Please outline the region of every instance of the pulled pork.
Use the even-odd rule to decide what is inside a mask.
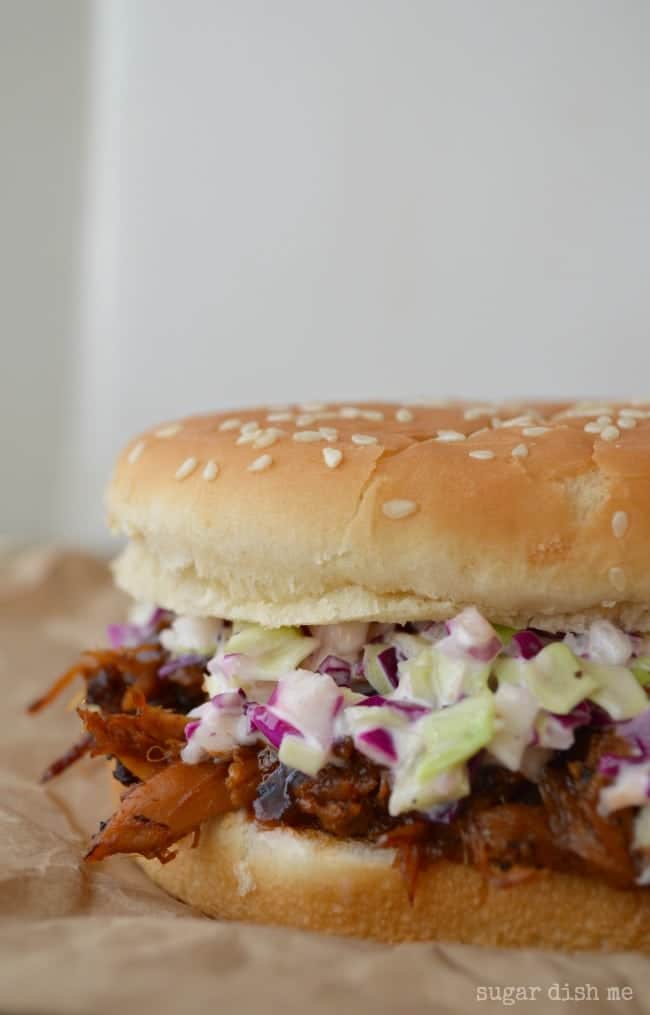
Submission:
[[[170,846],[199,827],[203,821],[232,809],[233,805],[226,784],[228,765],[211,763],[188,766],[176,761],[162,768],[145,781],[134,786],[122,799],[120,808],[100,830],[86,855],[86,860],[102,860],[116,853],[136,853],[149,858],[157,857],[164,863],[174,858]]]
[[[604,818],[596,808],[603,778],[597,771],[602,754],[627,754],[627,745],[606,727],[577,730],[576,745],[546,765],[537,784],[494,764],[473,765],[471,795],[432,819],[416,813],[391,818],[387,808],[390,791],[387,771],[356,752],[350,740],[336,744],[333,761],[312,778],[282,765],[272,747],[239,747],[226,757],[190,766],[179,760],[184,743],[185,713],[205,700],[202,664],[180,667],[163,679],[157,673],[169,656],[158,644],[134,648],[88,653],[29,709],[37,712],[80,675],[86,682],[85,700],[78,710],[86,735],[43,773],[48,780],[87,753],[115,758],[114,776],[126,788],[117,812],[98,831],[85,858],[95,862],[116,853],[137,853],[167,862],[174,857],[173,844],[193,832],[196,841],[203,821],[230,810],[249,809],[259,822],[319,829],[336,837],[360,837],[394,849],[411,897],[422,865],[442,857],[475,866],[502,884],[515,883],[547,868],[602,878],[619,887],[633,887],[637,873],[631,847],[633,813],[630,808]]]

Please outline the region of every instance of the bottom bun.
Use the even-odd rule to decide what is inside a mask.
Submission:
[[[617,890],[600,881],[547,871],[525,882],[504,887],[489,882],[474,868],[446,861],[435,862],[420,873],[414,903],[410,905],[401,873],[392,866],[396,853],[354,840],[341,840],[320,832],[280,828],[266,829],[239,811],[204,824],[198,846],[192,849],[190,836],[180,844],[177,857],[167,864],[138,857],[138,863],[154,881],[172,895],[212,917],[289,926],[330,933],[371,938],[388,942],[437,940],[511,947],[537,947],[567,950],[635,950],[650,952],[650,889]]]

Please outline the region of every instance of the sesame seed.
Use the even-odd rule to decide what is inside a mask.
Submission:
[[[146,444],[145,440],[141,440],[134,445],[131,449],[127,457],[127,461],[131,464],[134,464],[141,456],[145,448]]]
[[[270,427],[260,433],[253,442],[253,447],[258,448],[262,448],[269,447],[276,443],[279,437],[285,432],[278,428]]]
[[[627,416],[617,419],[617,425],[620,429],[629,430],[636,428],[637,422],[636,418]]]
[[[240,430],[241,434],[246,434],[260,430],[258,423],[254,419],[245,423],[240,426]]]
[[[361,446],[372,445],[377,444],[377,437],[363,434],[353,434],[351,437],[352,442],[356,445]]]
[[[237,438],[235,444],[240,445],[251,444],[261,437],[264,431],[258,428],[258,429],[243,433]]]
[[[188,477],[196,469],[198,462],[195,457],[187,457],[177,470],[174,478],[178,480],[182,480]]]
[[[182,428],[181,424],[178,423],[174,423],[161,428],[155,431],[155,436],[159,438],[170,438],[176,435]]]
[[[504,421],[500,421],[500,426],[503,427],[527,426],[533,422],[533,418],[529,415],[523,415],[511,418]]]
[[[328,427],[320,427],[319,431],[322,435],[327,441],[333,441],[337,440],[338,436],[338,432],[336,428]]]
[[[617,605],[617,601],[615,600],[604,600],[601,604],[602,607],[608,609],[613,608]]]
[[[248,465],[248,470],[253,472],[262,471],[271,466],[273,460],[270,454],[264,454],[256,459]]]
[[[436,440],[440,442],[450,442],[463,441],[466,439],[464,434],[460,432],[452,430],[438,430]]]
[[[472,458],[482,460],[489,460],[494,458],[495,456],[494,452],[490,450],[482,450],[477,450],[471,451],[467,454]]]
[[[295,422],[297,426],[308,426],[314,423],[318,419],[317,415],[311,413],[309,414],[303,414],[296,416]]]
[[[648,412],[640,409],[626,407],[619,410],[619,416],[624,417],[635,419],[642,419],[648,416]]]
[[[620,432],[617,427],[612,425],[607,425],[602,431],[600,435],[603,440],[609,441],[613,441],[620,437]]]
[[[316,412],[320,412],[326,409],[327,407],[325,403],[318,401],[309,401],[307,402],[300,403],[300,407],[303,411],[312,413]]]
[[[629,520],[627,513],[625,511],[619,510],[613,514],[611,522],[612,530],[616,538],[622,538],[625,534],[628,528]]]
[[[241,425],[241,420],[237,418],[230,418],[223,421],[219,426],[219,430],[226,431],[239,428]]]
[[[383,514],[390,519],[399,519],[407,517],[415,513],[417,509],[417,504],[411,500],[403,499],[394,499],[383,503],[382,508]]]
[[[596,417],[606,414],[612,414],[613,410],[607,406],[581,406],[577,405],[567,410],[564,415],[575,418]]]
[[[355,407],[351,407],[347,406],[340,409],[339,414],[341,418],[350,419],[354,419],[359,417],[361,412],[359,408]]]
[[[549,431],[549,427],[538,426],[536,427],[527,427],[523,429],[522,434],[528,437],[537,437],[542,435]]]
[[[327,447],[322,449],[322,453],[325,464],[330,468],[336,468],[341,463],[343,456],[341,451],[336,448]]]
[[[600,434],[603,428],[599,423],[591,421],[587,423],[583,428],[585,432],[590,433]]]
[[[411,422],[413,419],[413,413],[409,409],[405,408],[399,408],[395,413],[395,418],[398,422],[405,423]]]
[[[612,417],[609,415],[602,415],[597,418],[597,423],[604,427],[612,423]]]
[[[464,418],[469,421],[477,419],[484,415],[492,415],[494,410],[492,406],[475,406],[464,411]]]
[[[619,592],[624,591],[626,583],[625,573],[621,567],[613,567],[609,569],[608,575],[611,583]]]
[[[293,414],[287,411],[280,412],[273,412],[268,414],[266,418],[268,422],[287,422],[293,419]]]
[[[384,418],[384,413],[379,410],[360,410],[360,418],[370,421],[382,421]]]
[[[526,444],[520,443],[513,448],[511,454],[514,457],[526,457],[528,454],[528,448]]]
[[[299,442],[314,442],[324,440],[324,436],[320,430],[316,431],[305,430],[301,431],[298,431],[293,434],[293,440]]]
[[[209,460],[203,470],[202,475],[203,479],[207,481],[211,481],[215,479],[218,474],[219,470],[219,466],[215,460]]]

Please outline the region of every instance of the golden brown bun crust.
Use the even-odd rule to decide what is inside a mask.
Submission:
[[[489,883],[473,868],[441,860],[421,873],[413,905],[409,904],[403,879],[393,863],[394,852],[322,834],[281,828],[266,831],[239,811],[203,825],[198,847],[192,850],[189,838],[182,843],[177,858],[167,864],[136,858],[148,875],[166,891],[212,917],[280,925],[388,941],[438,940],[506,947],[534,947],[564,950],[634,950],[650,952],[650,890],[618,891],[599,881],[546,871],[534,879],[505,888]]]
[[[132,539],[116,565],[117,582],[133,595],[185,613],[255,620],[271,626],[287,623],[327,623],[354,619],[395,620],[445,618],[471,602],[497,623],[578,629],[593,616],[607,615],[629,629],[650,629],[650,405],[560,405],[423,407],[373,403],[354,407],[328,406],[305,416],[293,408],[290,420],[269,419],[268,409],[195,417],[146,432],[127,447],[119,460],[107,495],[111,525]],[[233,417],[245,424],[256,420],[261,431],[256,443],[237,443],[241,430],[219,428]],[[334,427],[332,440],[295,441],[294,433]],[[394,501],[412,501],[413,514],[387,518],[383,506]],[[322,458],[325,447],[342,451],[341,464],[330,469]],[[254,460],[269,455],[272,462],[259,472],[247,469]],[[466,439],[441,440],[439,431],[456,431]],[[210,461],[219,466],[216,478],[203,478]],[[375,438],[377,443],[354,443],[353,434]],[[371,415],[350,418],[350,410]]]

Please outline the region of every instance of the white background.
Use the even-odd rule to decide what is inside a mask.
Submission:
[[[0,297],[2,453],[0,530],[15,538],[59,538],[88,545],[103,544],[101,492],[116,449],[137,428],[186,411],[292,399],[377,396],[650,395],[650,5],[644,0],[98,0],[0,0]]]

